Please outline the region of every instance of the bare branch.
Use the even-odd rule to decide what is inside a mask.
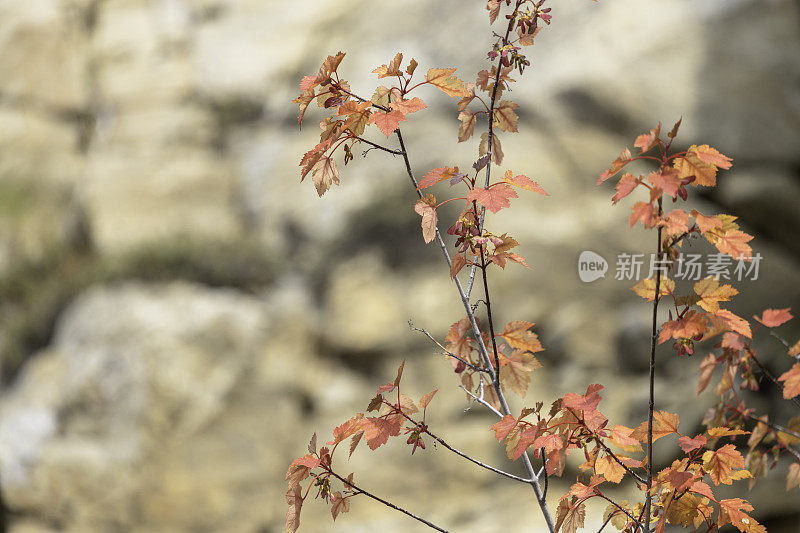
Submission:
[[[362,494],[404,514],[422,523],[435,530],[445,533],[449,533],[447,530],[405,509],[379,497],[361,488],[343,478],[331,470],[330,474],[344,483],[346,487],[351,487],[356,491],[355,494]]]
[[[442,355],[454,358],[467,366],[467,367],[479,372],[488,373],[486,369],[475,365],[464,359],[450,352],[430,334],[427,330],[418,328],[414,326],[411,320],[408,321],[410,329],[424,334],[442,350]]]

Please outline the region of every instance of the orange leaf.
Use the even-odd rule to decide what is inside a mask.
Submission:
[[[784,381],[783,396],[786,399],[790,399],[800,394],[800,363],[795,363],[791,369],[781,375],[778,379],[780,381]]]
[[[663,437],[673,433],[677,433],[677,429],[679,424],[679,416],[665,411],[658,411],[653,414],[653,426],[652,430],[653,436],[653,442]],[[632,432],[631,437],[643,442],[647,441],[648,429],[648,423],[645,421]]]
[[[641,153],[647,152],[656,145],[660,134],[661,124],[660,121],[656,128],[650,130],[650,132],[646,134],[639,135],[636,139],[634,143],[634,147],[640,148]]]
[[[408,114],[419,111],[428,107],[420,98],[415,97],[409,100],[403,100],[398,102],[394,102],[390,103],[390,108],[401,112],[405,116]]]
[[[313,166],[312,173],[312,179],[319,196],[321,197],[326,191],[330,189],[333,184],[339,185],[339,175],[334,160],[330,157],[323,157]]]
[[[431,170],[423,176],[418,185],[418,189],[422,189],[430,187],[442,181],[450,179],[456,174],[458,173],[458,167],[439,167]]]
[[[586,515],[585,505],[582,501],[571,504],[567,498],[563,498],[560,502],[557,511],[556,532],[561,531],[561,533],[574,533],[580,528],[584,527],[585,513]]]
[[[515,349],[510,357],[501,354],[499,355],[501,367],[500,372],[500,377],[503,384],[509,386],[521,397],[525,398],[530,381],[530,372],[541,367],[542,365],[533,354]]]
[[[491,428],[495,433],[495,437],[497,438],[498,442],[502,442],[517,424],[517,419],[510,414],[504,416],[500,421],[491,426]]]
[[[523,189],[528,190],[547,196],[550,195],[540,187],[537,182],[532,181],[531,179],[524,175],[513,176],[512,171],[508,170],[504,176],[503,181],[511,185],[519,187]]]
[[[517,460],[530,446],[536,439],[539,433],[538,426],[527,426],[521,433],[513,455],[511,460]]]
[[[712,354],[708,354],[703,360],[700,365],[701,374],[699,380],[697,393],[700,394],[708,385],[715,369],[717,364],[716,357]]]
[[[688,453],[693,450],[700,448],[707,443],[707,438],[702,435],[698,435],[693,438],[687,436],[683,436],[678,439],[678,445],[684,452]]]
[[[469,91],[461,80],[451,75],[458,69],[454,68],[430,68],[426,75],[426,79],[429,83],[452,97],[466,97],[470,95]]]
[[[779,326],[793,318],[790,312],[790,308],[783,309],[768,309],[764,311],[761,318],[753,317],[767,327],[773,328]]]
[[[800,354],[800,340],[798,340],[790,349],[788,353],[789,356],[795,357]]]
[[[487,189],[477,187],[470,190],[466,200],[471,201],[476,201],[494,213],[498,212],[502,209],[510,206],[510,199],[519,197],[515,191],[508,185],[504,183],[497,183]]]
[[[715,485],[724,484],[731,484],[733,480],[742,478],[734,470],[744,469],[744,459],[739,451],[738,452],[733,444],[727,444],[722,447],[714,451],[710,450],[703,453],[703,468],[707,471]]]
[[[622,479],[625,473],[625,468],[609,455],[603,457],[598,459],[595,464],[595,472],[600,475],[601,475],[607,480],[613,483],[619,483]]]
[[[658,340],[659,344],[664,342],[670,338],[679,339],[692,338],[697,335],[705,333],[708,328],[706,319],[703,314],[698,314],[695,310],[690,311],[682,318],[666,322],[662,327]]]
[[[752,338],[752,335],[749,323],[742,318],[727,310],[720,310],[714,313],[705,314],[710,320],[714,330],[720,329],[726,331],[732,331],[740,334],[748,338]]]
[[[689,230],[689,216],[685,211],[678,209],[674,209],[664,218],[660,224],[664,227],[668,236],[678,236]]]
[[[656,287],[655,289],[656,282],[655,278],[648,278],[640,281],[631,288],[635,293],[647,301],[653,301],[655,298]],[[660,298],[661,297],[671,294],[675,289],[675,282],[669,278],[661,276],[659,291]]]
[[[403,418],[399,415],[389,419],[370,417],[364,419],[364,436],[367,440],[367,443],[371,450],[376,449],[388,441],[389,436],[395,436],[399,435]]]
[[[739,498],[725,499],[719,501],[719,527],[729,523],[743,533],[767,533],[766,528],[755,520],[746,514],[746,512],[752,511],[753,507],[746,501]]]
[[[707,312],[716,312],[720,309],[718,303],[722,301],[729,301],[732,296],[738,294],[738,291],[730,285],[720,285],[718,280],[714,277],[708,277],[694,284],[694,290],[701,299],[696,303]]]
[[[372,71],[373,73],[377,73],[379,78],[381,78],[400,75],[400,71],[399,68],[401,64],[403,57],[403,53],[397,53],[391,62],[387,65],[385,64],[379,67]]]
[[[632,157],[629,149],[626,147],[612,163],[610,168],[601,174],[596,183],[597,186],[617,173],[626,165],[631,161]]]
[[[716,186],[716,179],[717,167],[712,164],[706,163],[698,157],[697,153],[692,151],[696,146],[693,145],[689,150],[686,156],[680,157],[675,159],[673,166],[678,172],[678,178],[682,180],[693,177],[695,178],[691,185]]]
[[[650,173],[647,180],[653,185],[665,193],[673,198],[677,197],[679,187],[681,186],[681,181],[679,177],[678,172],[673,169],[665,169],[661,172],[655,171]]]
[[[610,438],[612,443],[618,447],[626,451],[631,452],[641,451],[642,449],[640,441],[631,436],[634,430],[625,426],[620,425],[616,425],[612,427]]]
[[[450,273],[451,279],[455,277],[466,264],[467,261],[464,254],[458,253],[453,259],[451,264]]]
[[[374,112],[369,116],[368,124],[376,124],[380,131],[388,137],[396,130],[400,121],[406,121],[405,114],[399,110],[394,110],[390,112]]]
[[[721,252],[729,255],[735,259],[751,260],[752,256],[752,249],[747,243],[753,239],[753,236],[745,233],[739,230],[730,230],[720,237],[715,245]]]
[[[536,353],[544,350],[536,334],[529,330],[536,324],[526,321],[519,320],[510,322],[507,324],[504,330],[500,335],[515,349]]]
[[[630,218],[630,226],[633,227],[640,220],[646,228],[651,228],[655,226],[658,221],[658,216],[656,207],[652,204],[640,201],[633,206]]]
[[[794,463],[790,465],[786,480],[786,490],[789,491],[795,487],[800,486],[800,464]]]
[[[728,169],[731,167],[732,159],[722,154],[715,149],[707,145],[698,146],[694,145],[689,150],[690,154],[696,157],[705,163],[716,166],[717,168]]]

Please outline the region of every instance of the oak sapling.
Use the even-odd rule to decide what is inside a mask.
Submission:
[[[446,529],[361,487],[345,470],[340,445],[346,441],[349,456],[362,444],[374,451],[394,437],[403,437],[412,454],[425,451],[432,441],[476,466],[531,488],[547,529],[571,533],[584,526],[587,500],[598,497],[608,503],[602,522],[624,532],[663,532],[668,524],[711,533],[728,524],[745,533],[760,533],[767,530],[751,516],[752,506],[742,498],[719,499],[713,488],[747,478],[751,484],[783,455],[792,460],[785,484],[788,491],[800,485],[800,417],[776,424],[746,405],[743,390],[757,390],[762,376],[777,385],[783,397],[800,409],[800,341],[792,346],[773,330],[792,318],[789,309],[767,309],[751,323],[723,307],[739,290],[713,277],[696,282],[691,293],[680,295],[672,278],[681,245],[699,236],[734,260],[749,261],[752,237],[741,230],[733,215],[707,215],[670,206],[687,200],[692,188],[716,186],[718,170],[730,169],[733,160],[707,145],[691,145],[687,150],[671,150],[681,123],[680,119],[662,139],[661,124],[633,140],[634,155],[627,146],[597,180],[598,185],[615,177],[634,161],[651,162],[654,169],[646,175],[622,174],[616,182],[613,204],[636,192],[644,197],[633,205],[628,221],[653,231],[659,266],[652,278],[638,282],[631,290],[653,306],[650,356],[648,417],[635,428],[611,422],[599,409],[603,384],[591,384],[584,393],[567,392],[547,409],[541,402],[511,411],[508,391],[526,399],[532,372],[542,366],[535,354],[544,350],[531,321],[516,320],[496,329],[488,274],[511,262],[528,268],[526,260],[513,250],[520,244],[512,235],[487,228],[487,214],[510,208],[519,194],[549,195],[538,182],[513,169],[491,174],[505,160],[499,135],[518,132],[517,104],[503,97],[531,63],[523,52],[552,18],[544,0],[488,0],[490,25],[500,21],[494,44],[487,54],[491,66],[477,73],[474,84],[464,82],[452,67],[423,69],[415,59],[405,62],[402,52],[373,71],[381,82],[370,94],[354,90],[339,72],[345,53],[328,56],[316,75],[305,76],[300,83],[299,124],[312,101],[330,113],[320,122],[320,142],[301,158],[301,181],[310,174],[319,197],[339,182],[338,151],[345,166],[352,160],[357,145],[399,156],[417,197],[413,209],[419,214],[423,241],[440,247],[465,315],[450,327],[443,342],[420,328],[450,362],[468,400],[479,403],[500,419],[489,428],[511,461],[521,461],[527,475],[516,476],[453,447],[427,424],[426,415],[437,389],[416,400],[401,392],[404,362],[393,380],[379,387],[365,409],[334,429],[332,438],[319,448],[314,434],[306,454],[293,461],[288,470],[286,531],[293,532],[299,527],[302,505],[311,492],[330,505],[333,520],[350,509],[351,500],[361,494],[441,532]],[[696,342],[717,338],[716,350],[701,360],[698,393],[709,385],[716,366],[724,370],[715,391],[718,401],[704,417],[705,431],[693,436],[681,433],[679,415],[655,408],[655,358],[658,347],[671,341],[678,356],[693,356]],[[480,127],[477,158],[466,166],[447,162],[418,176],[411,164],[400,126],[427,108],[423,100],[432,89],[458,99],[458,142],[468,141]],[[754,351],[751,338],[761,328],[767,328],[782,343],[793,365],[777,377],[768,371]],[[563,475],[569,456],[583,458],[578,479],[564,495],[548,497],[548,477]],[[654,442],[674,435],[676,461],[657,472],[653,463]],[[642,491],[641,502],[616,501],[609,490],[627,480]],[[453,201],[463,207],[444,235],[438,228],[438,208]],[[668,321],[659,321],[659,304],[666,299],[670,304]],[[476,280],[482,287],[481,307],[476,306],[472,293]]]

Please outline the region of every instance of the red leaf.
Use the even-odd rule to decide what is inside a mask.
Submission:
[[[505,415],[500,421],[491,426],[491,428],[495,433],[495,437],[497,438],[498,442],[502,442],[517,424],[517,419],[511,415]]]
[[[683,451],[687,453],[691,451],[703,447],[707,442],[707,438],[702,435],[698,435],[693,438],[687,436],[683,436],[678,439],[678,445]]]
[[[616,193],[612,198],[612,203],[615,204],[630,194],[638,185],[640,183],[637,177],[629,173],[625,173],[618,182],[616,186]]]

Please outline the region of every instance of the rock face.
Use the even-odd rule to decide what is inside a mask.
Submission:
[[[289,2],[244,0],[0,0],[0,358],[0,486],[15,532],[54,531],[278,531],[283,527],[285,467],[316,429],[324,440],[334,425],[362,409],[405,356],[414,396],[440,386],[433,421],[451,443],[493,463],[504,464],[502,453],[485,430],[490,418],[466,408],[448,364],[424,338],[406,328],[408,318],[440,339],[462,312],[434,246],[423,247],[412,193],[400,162],[373,151],[344,169],[342,183],[320,200],[310,183],[299,183],[297,162],[317,137],[313,109],[299,133],[293,104],[298,81],[332,52],[348,51],[341,70],[358,91],[368,92],[376,83],[370,71],[400,50],[427,66],[456,66],[465,80],[484,67],[489,37],[486,12],[461,0],[384,2],[362,0]],[[760,278],[743,286],[734,310],[749,316],[767,307],[799,307],[800,102],[797,97],[800,9],[794,0],[682,0],[660,5],[621,1],[554,4],[554,19],[532,50],[533,65],[511,97],[521,105],[520,134],[502,137],[507,166],[536,177],[552,197],[514,199],[516,208],[489,222],[516,237],[533,271],[511,267],[491,278],[498,322],[524,318],[535,322],[546,348],[526,401],[546,401],[598,381],[606,385],[606,410],[622,423],[641,418],[645,408],[648,311],[612,273],[617,254],[650,251],[645,234],[627,229],[626,205],[610,208],[610,188],[594,187],[595,178],[635,135],[683,116],[680,143],[707,142],[734,158],[735,167],[694,206],[704,213],[733,212],[757,235],[756,249],[764,255]],[[353,469],[365,484],[461,531],[529,531],[538,520],[525,491],[466,468],[439,449],[410,460],[400,447],[376,456],[355,454]],[[476,145],[457,142],[454,102],[425,93],[429,109],[403,126],[415,173],[446,164],[470,165]],[[696,361],[662,360],[658,397],[685,420],[700,419],[708,398],[694,396]],[[784,497],[779,476],[771,477],[752,495],[778,531],[796,531],[796,503]],[[356,531],[409,531],[414,525],[367,502],[358,502],[343,527]],[[577,256],[586,249],[603,255],[612,266],[607,279],[582,284],[575,271]],[[322,506],[309,505],[302,518],[307,531],[331,531],[330,517]],[[501,503],[476,507],[489,491]]]

